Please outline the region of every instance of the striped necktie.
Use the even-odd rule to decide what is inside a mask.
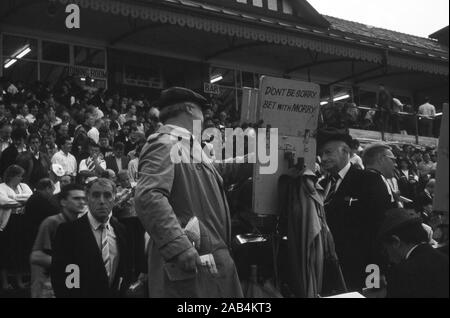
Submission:
[[[104,224],[102,224],[99,228],[102,230],[101,235],[101,248],[103,263],[104,264],[107,275],[109,279],[111,275],[111,263],[109,246],[108,237],[108,225]]]
[[[337,183],[340,178],[337,176],[330,175],[329,180],[330,187],[325,200],[324,204],[325,206],[329,204],[333,198],[334,194],[336,193],[337,187]]]
[[[94,160],[89,157],[90,158],[86,159],[86,163],[88,170],[93,171],[95,169],[95,165]]]

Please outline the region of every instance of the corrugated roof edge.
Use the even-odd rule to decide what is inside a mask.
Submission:
[[[401,32],[387,29],[379,27],[369,25],[362,23],[344,19],[326,15],[322,15],[331,23],[331,27],[335,26],[335,21],[340,21],[344,23],[351,23],[359,26],[363,28],[367,29],[368,32],[376,30],[391,33],[392,35],[396,35],[404,37],[406,36],[416,40],[422,41],[426,41],[431,44],[439,46],[439,49],[433,48],[428,48],[432,50],[447,52],[448,54],[448,49],[442,45],[436,40],[431,38],[428,38]],[[415,47],[418,47],[411,43],[403,43],[403,44]],[[386,39],[382,39],[378,38],[378,39],[388,41],[397,42],[395,41]],[[363,35],[356,33],[353,34],[360,36],[364,36]]]

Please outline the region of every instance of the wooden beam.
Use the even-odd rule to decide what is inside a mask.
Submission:
[[[336,58],[338,59],[333,59],[318,61],[314,61],[310,63],[308,63],[302,64],[286,70],[284,74],[288,74],[304,69],[321,65],[333,63],[348,62],[352,62],[356,61],[354,59],[346,58]]]

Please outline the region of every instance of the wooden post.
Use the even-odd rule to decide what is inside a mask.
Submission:
[[[444,223],[448,224],[449,220],[449,180],[448,176],[449,170],[449,107],[447,103],[443,105],[443,115],[441,125],[440,135],[438,149],[438,159],[436,175],[436,179],[434,203],[433,208],[435,211],[444,212]]]
[[[415,132],[416,140],[416,144],[419,144],[419,120],[420,116],[417,114],[413,115],[415,116]]]

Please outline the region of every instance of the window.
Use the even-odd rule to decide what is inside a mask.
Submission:
[[[333,102],[338,103],[345,103],[352,102],[353,100],[353,93],[351,88],[344,86],[334,86],[333,89]]]
[[[68,75],[72,75],[75,71],[88,74],[95,80],[94,86],[104,88],[106,85],[106,50],[81,46],[73,45],[69,43],[60,43],[49,40],[29,38],[26,36],[19,36],[1,33],[0,36],[1,51],[3,76],[12,81],[22,81],[29,84],[39,80],[52,83],[57,82]],[[70,60],[73,52],[74,60]]]
[[[242,87],[257,88],[259,87],[259,75],[255,73],[246,72],[242,72]]]
[[[247,72],[219,67],[210,67],[210,77],[209,79],[211,83],[217,85],[219,88],[219,93],[215,95],[211,96],[213,100],[213,104],[217,105],[217,111],[216,116],[219,112],[224,111],[228,114],[230,123],[239,121],[241,114],[242,94],[243,96],[242,87],[255,88],[259,88],[260,78],[260,74],[251,72]]]
[[[360,106],[372,107],[376,104],[377,100],[377,93],[372,91],[368,91],[360,89],[358,92],[358,94],[355,98],[357,105]]]
[[[88,67],[99,68],[105,68],[106,61],[105,60],[105,50],[101,49],[91,48],[79,46],[74,46],[74,56],[75,62],[74,60],[75,65]]]
[[[47,61],[51,61],[69,64],[70,60],[70,53],[69,45],[65,44],[57,43],[53,42],[43,41],[42,44],[42,59]]]
[[[268,0],[268,9],[270,10],[277,11],[278,9],[278,1],[276,0]]]
[[[320,95],[321,102],[329,101],[331,95],[330,86],[321,84],[320,86],[320,90],[321,96]]]
[[[37,60],[37,40],[28,38],[9,35],[3,35],[3,50],[4,62],[12,58],[20,59]]]
[[[235,87],[236,85],[236,71],[234,70],[216,67],[212,67],[210,71],[210,82],[217,85],[226,86],[230,86]]]
[[[253,0],[253,5],[259,7],[263,7],[263,3],[262,0]]]
[[[41,63],[40,66],[40,80],[44,82],[57,83],[58,83],[67,76],[67,67],[65,66],[57,65],[49,63]]]
[[[9,65],[7,64],[4,65],[3,74],[4,76],[13,82],[24,81],[28,83],[32,83],[38,79],[38,71],[37,62],[34,61],[18,60],[14,63]]]
[[[160,70],[156,68],[144,67],[140,66],[124,65],[123,82],[124,84],[133,86],[154,88],[161,89],[163,86],[163,84]]]

